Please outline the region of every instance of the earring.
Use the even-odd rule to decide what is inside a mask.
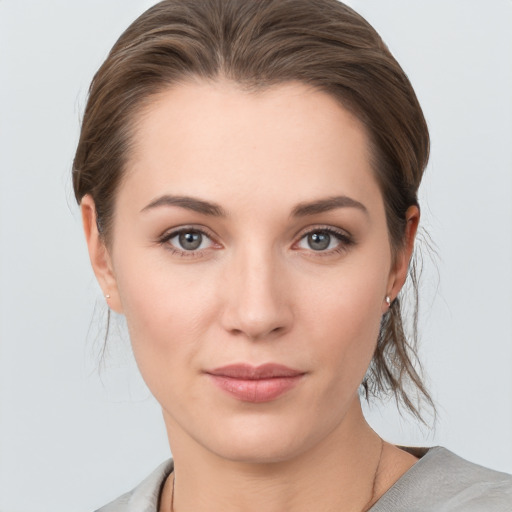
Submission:
[[[110,294],[106,294],[105,297],[106,300],[110,299],[111,295],[110,297]]]
[[[391,305],[391,300],[389,296],[387,296],[386,295],[385,300],[389,308]]]

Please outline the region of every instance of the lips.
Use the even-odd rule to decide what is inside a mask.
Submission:
[[[289,391],[297,385],[302,379],[305,373],[282,365],[270,363],[255,367],[247,364],[237,364],[221,367],[205,372],[215,384],[222,390],[237,399],[245,402],[260,403],[275,400]]]

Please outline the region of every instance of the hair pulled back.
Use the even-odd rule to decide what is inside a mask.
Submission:
[[[333,96],[362,122],[369,136],[373,170],[383,196],[391,245],[394,252],[404,245],[405,215],[408,206],[417,205],[417,192],[429,155],[429,134],[421,108],[409,80],[375,30],[356,12],[336,0],[164,0],[146,11],[123,33],[94,77],[90,89],[73,166],[73,187],[78,203],[88,193],[95,202],[98,228],[106,244],[111,240],[116,194],[134,143],[132,136],[140,111],[160,92],[176,84],[198,79],[208,81],[227,79],[250,91],[261,90],[284,82],[299,81]],[[383,318],[375,354],[362,386],[367,397],[391,393],[414,414],[421,419],[416,400],[410,399],[409,384],[414,384],[418,395],[433,404],[415,368],[416,329],[409,342],[404,333],[400,303],[398,297]]]

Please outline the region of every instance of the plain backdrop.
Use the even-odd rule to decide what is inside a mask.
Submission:
[[[99,356],[106,308],[89,266],[77,207],[72,198],[69,176],[88,85],[94,73],[123,29],[154,1],[145,0],[0,0],[0,507],[1,512],[85,511],[94,509],[132,487],[170,454],[159,409],[138,377],[120,321],[101,365]],[[373,23],[412,80],[428,121],[432,138],[432,156],[421,192],[423,227],[428,230],[439,254],[435,263],[425,257],[422,311],[422,359],[440,415],[435,429],[421,429],[395,412],[394,403],[368,409],[368,418],[376,430],[393,443],[422,445],[441,444],[472,461],[512,473],[512,206],[512,2],[508,0],[431,0],[424,2],[405,0],[353,0],[350,4]]]

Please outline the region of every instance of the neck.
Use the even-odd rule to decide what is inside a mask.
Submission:
[[[377,497],[376,493],[379,486],[379,470],[382,454],[382,442],[365,421],[358,400],[357,405],[351,409],[340,426],[308,450],[284,461],[262,462],[244,462],[229,460],[199,446],[166,418],[175,464],[174,512],[193,510],[199,512],[213,510],[253,512],[280,512],[284,511],[303,512],[314,510],[333,511],[354,511],[361,512],[368,509]],[[174,487],[168,485],[161,510],[170,511],[170,493]]]

